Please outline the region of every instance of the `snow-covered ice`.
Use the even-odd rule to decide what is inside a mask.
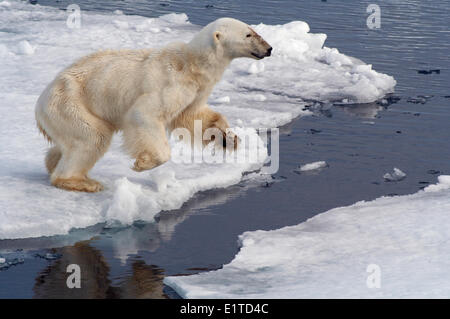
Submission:
[[[394,168],[393,172],[384,174],[383,177],[387,182],[394,182],[403,180],[406,176],[406,175],[404,172],[397,168]]]
[[[190,23],[186,14],[170,14],[157,18],[123,15],[119,11],[108,14],[82,12],[80,29],[67,28],[68,13],[55,8],[29,4],[23,1],[1,1],[0,6],[0,98],[2,115],[0,119],[0,239],[33,237],[66,234],[73,228],[83,228],[97,223],[118,221],[127,224],[139,219],[149,221],[160,211],[178,208],[197,192],[214,188],[222,188],[239,182],[244,172],[260,169],[267,155],[267,148],[261,142],[250,151],[258,161],[254,163],[199,163],[189,164],[169,162],[151,172],[138,174],[130,169],[132,162],[120,149],[121,135],[115,137],[108,153],[92,170],[91,175],[106,185],[106,190],[98,194],[86,194],[63,191],[50,186],[43,162],[44,155],[48,146],[35,127],[34,106],[38,96],[59,71],[80,57],[100,49],[158,47],[173,41],[188,41],[201,27]],[[371,66],[340,53],[337,49],[323,47],[326,34],[311,34],[305,22],[296,21],[283,25],[257,25],[253,27],[275,48],[272,57],[259,62],[249,59],[242,59],[234,61],[212,94],[211,101],[229,96],[230,102],[213,104],[214,108],[227,116],[232,126],[247,127],[246,133],[256,137],[256,130],[251,128],[280,126],[301,115],[308,115],[302,100],[365,102],[374,101],[393,91],[395,80],[391,77],[372,70]],[[171,144],[174,149],[181,146],[172,139]]]
[[[246,232],[239,237],[241,249],[232,261],[221,269],[189,276],[166,277],[164,282],[185,298],[447,298],[450,294],[450,277],[448,273],[450,268],[450,176],[439,176],[437,185],[431,185],[415,194],[395,197],[384,197],[368,202],[363,201],[347,207],[336,208],[315,216],[301,224],[270,231],[260,231]],[[379,273],[379,288],[373,285],[374,279]]]
[[[20,42],[19,43],[16,52],[18,54],[26,55],[30,55],[34,54],[35,50],[36,49],[32,46],[31,46],[29,42],[25,40],[24,40]]]

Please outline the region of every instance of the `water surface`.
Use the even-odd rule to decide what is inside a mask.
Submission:
[[[435,183],[437,175],[450,173],[449,121],[450,117],[450,63],[448,57],[450,38],[448,15],[450,5],[449,1],[381,1],[381,29],[371,30],[366,27],[367,5],[374,1],[230,1],[77,1],[82,10],[109,12],[121,9],[124,13],[154,17],[171,12],[186,12],[192,23],[203,25],[221,16],[230,16],[250,23],[281,24],[296,20],[308,21],[312,32],[328,34],[326,46],[338,48],[342,52],[371,64],[378,71],[394,76],[398,83],[395,94],[383,102],[347,106],[310,104],[315,115],[295,120],[281,129],[280,148],[280,168],[272,183],[244,182],[226,189],[210,191],[198,194],[180,209],[159,214],[157,223],[137,223],[131,227],[107,230],[101,225],[74,231],[69,235],[46,238],[0,241],[0,254],[25,259],[23,263],[0,272],[0,298],[12,297],[39,298],[63,297],[108,298],[140,297],[155,298],[176,297],[162,282],[165,275],[185,275],[218,268],[231,261],[239,249],[237,238],[242,232],[260,229],[273,229],[296,224],[329,209],[379,197],[414,193],[430,183]],[[74,262],[82,266],[84,289],[67,290],[65,266]],[[320,160],[328,161],[329,167],[318,172],[298,174],[294,171],[299,165]],[[381,177],[397,166],[408,175],[403,181],[387,183]],[[63,9],[73,1],[43,1],[39,4],[56,6]],[[48,253],[58,257],[55,261],[41,258]],[[439,74],[425,74],[430,70],[439,70]]]

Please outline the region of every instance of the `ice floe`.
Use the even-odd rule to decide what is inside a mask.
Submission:
[[[260,231],[246,232],[239,237],[241,249],[232,261],[221,269],[189,276],[166,277],[164,282],[185,298],[447,298],[450,294],[450,275],[448,277],[450,244],[450,176],[439,176],[439,182],[413,195],[380,198],[367,202],[362,201],[347,207],[336,208],[315,216],[301,224],[270,231]]]

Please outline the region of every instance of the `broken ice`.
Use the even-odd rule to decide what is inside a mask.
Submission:
[[[388,182],[392,182],[399,181],[403,180],[406,176],[406,174],[399,169],[395,167],[393,173],[387,173],[383,175],[383,178]]]

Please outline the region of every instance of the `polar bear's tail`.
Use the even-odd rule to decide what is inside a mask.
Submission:
[[[45,89],[39,97],[35,108],[35,116],[37,127],[39,130],[43,135],[48,142],[52,143],[52,139],[49,134],[48,134],[44,128],[45,126],[42,120],[42,116],[45,112],[45,110],[49,101],[50,95],[50,91],[53,84],[53,82],[52,81]]]
[[[43,135],[48,142],[52,143],[52,139],[51,138],[43,128],[39,122],[40,121],[36,120],[37,126],[39,130]]]

